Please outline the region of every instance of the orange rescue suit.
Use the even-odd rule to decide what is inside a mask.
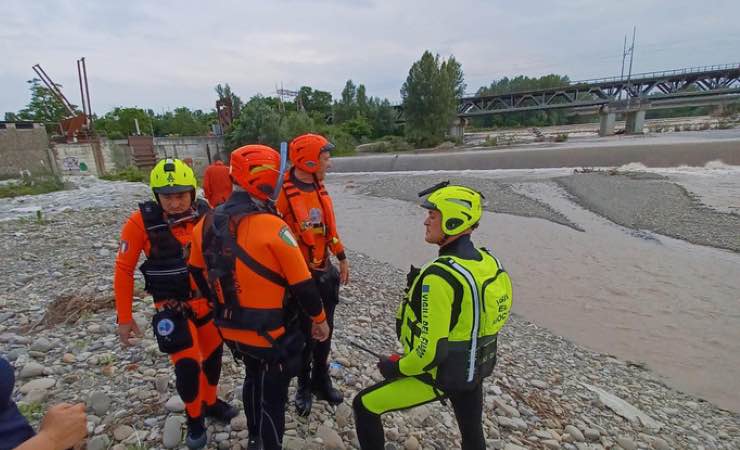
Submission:
[[[257,213],[244,216],[241,220],[236,231],[236,243],[258,263],[284,278],[287,286],[281,286],[254,272],[239,259],[235,261],[233,276],[238,303],[243,308],[270,310],[282,309],[287,288],[311,280],[311,275],[302,257],[296,241],[284,221],[276,215],[267,213]],[[254,330],[230,328],[223,325],[218,325],[224,340],[237,342],[256,347],[269,348],[273,345],[264,337]],[[211,221],[208,217],[197,224],[194,232],[189,264],[192,268],[206,269],[203,245],[203,226]],[[315,305],[303,305],[315,323],[323,322],[326,317],[320,302]],[[286,333],[284,325],[266,332],[274,341]],[[227,303],[219,281],[214,289],[220,305]],[[217,324],[220,319],[217,313]]]
[[[215,207],[226,201],[232,191],[233,184],[230,175],[230,171],[229,167],[224,165],[222,161],[216,161],[205,169],[203,181],[203,188],[205,196],[211,207]]]
[[[313,184],[304,183],[295,178],[294,170],[290,170],[290,175],[284,184],[277,202],[277,209],[294,234],[299,237],[299,244],[302,252],[311,269],[321,269],[325,267],[330,252],[340,259],[344,259],[344,247],[338,236],[332,201],[322,182],[317,180]]]

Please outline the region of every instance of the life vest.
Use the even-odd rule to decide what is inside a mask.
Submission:
[[[441,278],[451,287],[454,294],[447,343],[447,356],[437,367],[429,371],[436,387],[444,391],[463,391],[471,389],[492,373],[496,361],[497,335],[508,319],[512,303],[512,290],[510,277],[497,259],[485,249],[481,248],[482,261],[468,260],[453,256],[441,256],[419,270],[413,268],[407,279],[407,292],[398,313],[396,328],[405,353],[413,352],[419,345],[435,345],[423,342],[423,329],[431,324],[422,322],[423,309],[428,307],[429,287],[420,282],[427,275],[435,275]]]
[[[170,224],[164,217],[164,211],[158,203],[153,200],[138,204],[150,244],[150,251],[145,262],[139,268],[145,278],[145,290],[150,293],[155,301],[168,300],[184,301],[199,296],[199,293],[191,288],[187,262],[189,254],[189,245],[183,245],[172,233]],[[207,203],[199,199],[194,204],[194,215],[186,219],[195,221],[210,209]]]
[[[261,207],[254,203],[247,193],[235,192],[226,203],[222,204],[205,216],[203,226],[203,255],[208,275],[208,282],[213,292],[219,297],[214,306],[216,327],[223,328],[254,331],[276,347],[276,342],[269,333],[283,327],[285,323],[284,298],[266,298],[256,295],[246,296],[246,300],[240,298],[238,294],[241,289],[235,279],[237,259],[258,275],[286,289],[289,283],[282,275],[263,265],[246,252],[236,241],[236,232],[241,221],[248,216],[259,214],[276,214],[275,212]]]
[[[316,242],[315,235],[317,231],[325,237],[326,246],[331,242],[337,242],[336,223],[333,207],[330,197],[323,183],[314,177],[314,191],[317,195],[323,214],[323,221],[320,225],[312,223],[309,213],[305,205],[301,200],[301,191],[292,181],[289,176],[285,181],[282,188],[285,192],[288,204],[295,221],[290,224],[293,231],[308,249],[309,257],[309,266],[313,268],[318,267],[323,267],[325,260],[315,260],[314,256],[316,252]],[[324,255],[329,254],[325,251]]]

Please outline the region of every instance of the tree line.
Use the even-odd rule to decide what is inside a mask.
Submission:
[[[245,102],[232,91],[228,83],[216,85],[216,99],[230,98],[235,118],[230,127],[223,131],[226,144],[231,148],[248,143],[262,143],[274,146],[299,134],[313,132],[326,135],[334,142],[340,152],[350,152],[359,144],[378,141],[390,142],[389,150],[433,146],[447,139],[450,126],[455,122],[458,104],[466,89],[462,65],[452,56],[445,59],[426,50],[419,60],[413,63],[400,90],[404,122],[398,123],[399,110],[386,99],[369,95],[363,84],[348,79],[339,97],[335,99],[330,92],[303,85],[294,97],[287,99],[275,96],[254,95]],[[216,110],[192,110],[183,106],[170,111],[157,112],[137,107],[118,107],[95,119],[95,132],[113,139],[122,138],[135,133],[137,121],[141,133],[156,136],[171,136],[208,135],[218,121]],[[521,127],[555,125],[598,120],[594,117],[575,116],[565,109],[474,117],[469,124],[475,128]],[[69,115],[64,107],[38,79],[29,80],[31,99],[27,106],[16,113],[5,113],[5,121],[26,120],[50,124],[49,129],[54,132],[57,122]],[[550,74],[539,77],[504,77],[478,89],[477,95],[487,95],[526,90],[550,88],[570,83],[569,76]],[[707,113],[703,108],[681,108],[661,111],[658,116],[666,117]]]

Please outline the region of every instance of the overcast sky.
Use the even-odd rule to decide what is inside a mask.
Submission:
[[[468,93],[503,76],[557,73],[580,79],[619,75],[624,34],[638,26],[634,72],[740,62],[740,0],[685,1],[681,0],[602,0],[444,1],[364,0],[198,1],[80,0],[76,1],[4,0],[0,6],[0,113],[25,107],[29,99],[27,80],[35,76],[30,66],[39,62],[75,105],[80,103],[75,60],[86,56],[93,110],[100,115],[117,106],[137,106],[161,111],[181,106],[211,110],[215,103],[214,85],[225,81],[245,100],[255,94],[272,95],[278,85],[293,89],[305,85],[339,94],[347,78],[366,85],[368,94],[400,101],[399,91],[412,63],[427,49],[446,57],[453,54],[463,66]]]

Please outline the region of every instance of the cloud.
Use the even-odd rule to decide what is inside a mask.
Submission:
[[[731,62],[740,47],[740,33],[734,20],[740,13],[740,3],[719,0],[713,9],[696,9],[687,0],[596,2],[581,0],[532,0],[525,2],[483,1],[344,1],[340,0],[225,1],[212,2],[180,1],[153,2],[133,0],[127,2],[73,1],[28,1],[10,0],[0,17],[0,51],[5,57],[0,69],[0,111],[17,111],[29,101],[26,80],[34,76],[30,66],[38,62],[65,88],[65,92],[78,104],[75,59],[86,56],[94,111],[104,113],[117,105],[136,105],[157,110],[184,105],[192,108],[211,109],[215,100],[214,85],[227,81],[243,99],[258,93],[270,95],[278,84],[290,89],[305,85],[339,94],[347,78],[366,85],[369,95],[399,99],[399,91],[411,64],[427,49],[446,57],[452,54],[462,63],[469,92],[502,76],[560,73],[578,79],[612,75],[620,70],[623,35],[638,25],[638,41],[635,71],[642,71]]]

